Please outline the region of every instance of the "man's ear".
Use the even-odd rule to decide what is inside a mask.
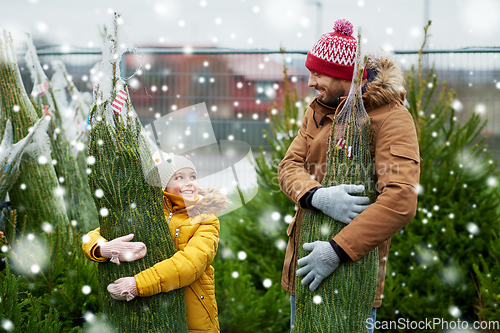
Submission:
[[[340,80],[340,82],[346,93],[348,94],[350,90],[351,84],[353,82],[346,80]]]

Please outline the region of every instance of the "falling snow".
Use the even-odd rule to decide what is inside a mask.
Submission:
[[[242,261],[246,259],[247,257],[247,256],[246,252],[242,251],[239,251],[237,255],[239,260],[243,260]]]
[[[106,207],[102,207],[104,208],[101,208],[99,212],[102,217],[107,217],[109,215],[109,211]]]
[[[3,319],[2,322],[2,328],[8,332],[13,331],[14,329],[14,324],[8,319]]]
[[[448,310],[451,315],[457,318],[461,316],[461,311],[457,306],[453,305],[449,307]]]
[[[91,292],[91,287],[87,285],[86,285],[82,287],[82,293],[85,295],[89,295]]]

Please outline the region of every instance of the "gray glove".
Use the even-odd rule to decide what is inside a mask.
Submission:
[[[354,196],[349,195],[349,193],[361,193],[365,190],[363,185],[353,185],[341,184],[341,185],[318,189],[314,194],[312,198],[312,205],[327,215],[338,221],[348,224],[356,217],[367,208],[370,202],[368,197]]]
[[[325,241],[316,241],[312,243],[304,243],[303,248],[304,250],[313,252],[298,260],[298,265],[302,267],[297,271],[297,275],[302,276],[307,275],[301,280],[301,284],[305,286],[309,285],[309,290],[314,291],[326,277],[333,273],[340,263],[340,259],[330,243]]]

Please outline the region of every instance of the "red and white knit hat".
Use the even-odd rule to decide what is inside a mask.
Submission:
[[[357,47],[357,40],[352,36],[353,30],[353,25],[348,21],[344,19],[340,19],[335,22],[334,28],[334,32],[327,33],[323,34],[320,38],[314,45],[307,55],[305,66],[311,71],[321,74],[339,79],[351,81],[353,76]],[[366,67],[363,74],[363,80],[367,77]]]

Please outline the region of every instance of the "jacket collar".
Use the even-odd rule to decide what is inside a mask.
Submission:
[[[341,96],[339,105],[336,108],[328,106],[321,102],[315,97],[309,106],[313,109],[314,112],[319,114],[320,116],[317,121],[319,126],[319,122],[321,122],[321,118],[325,117],[325,116],[329,118],[333,121],[334,116],[341,110],[345,103],[347,96]],[[368,114],[377,107],[372,106],[369,99],[365,98],[367,93],[362,94],[364,106]],[[315,119],[317,116],[315,114]]]
[[[183,197],[175,195],[165,191],[163,191],[164,205],[164,209],[166,208],[169,212],[173,212],[174,213],[180,210],[187,209],[185,210],[189,210],[191,209],[197,204],[200,199],[200,195],[199,195],[193,200],[188,200],[183,198]]]
[[[342,107],[344,104],[346,96],[342,96],[344,97],[340,97],[340,102],[338,106],[334,107],[328,106],[321,102],[315,97],[309,106],[313,109],[313,119],[315,123],[316,127],[322,126],[325,118],[327,117],[333,121],[333,118]]]

